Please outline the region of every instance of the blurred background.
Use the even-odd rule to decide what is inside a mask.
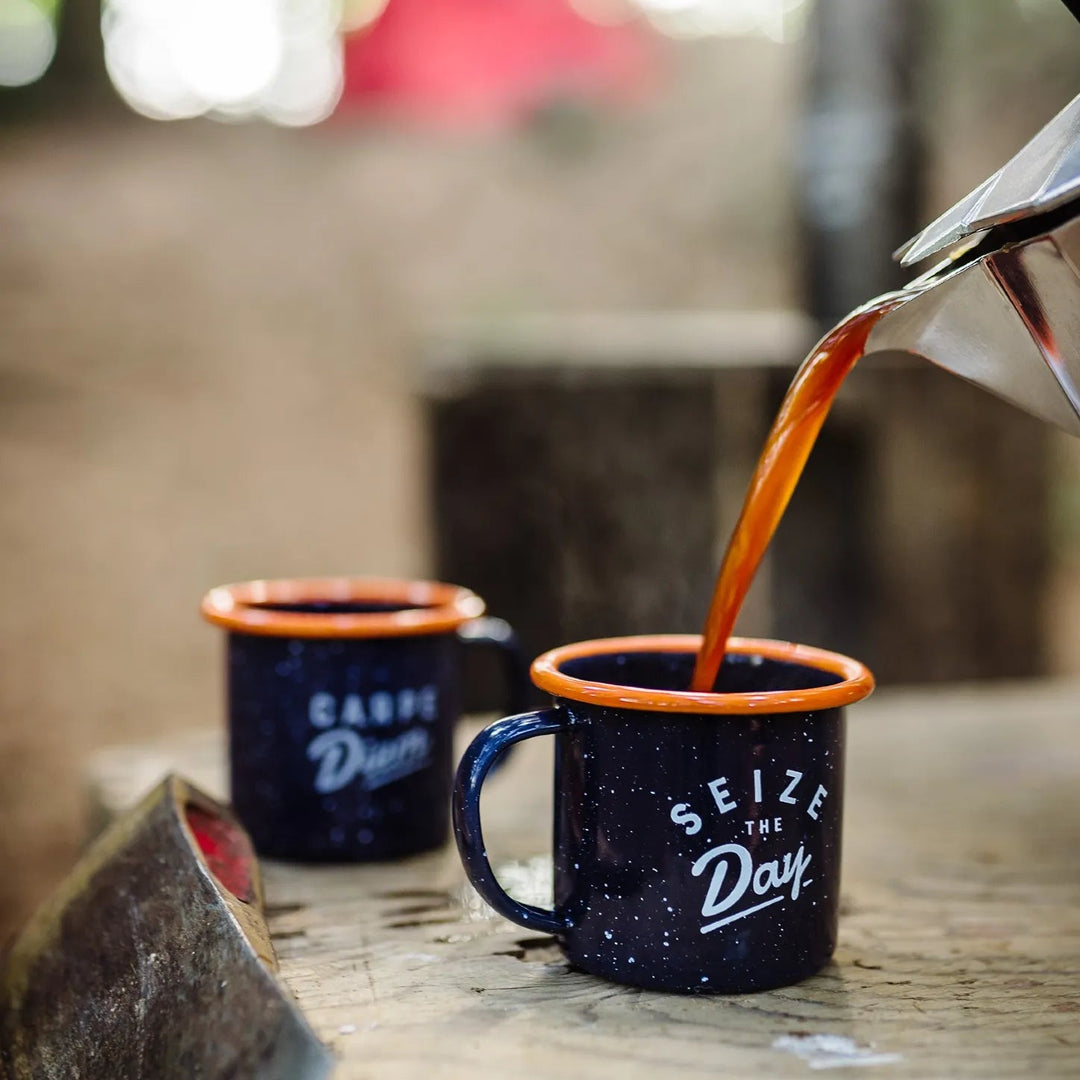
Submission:
[[[103,0],[0,0],[0,867],[0,938],[69,866],[84,834],[83,766],[95,748],[221,722],[220,633],[198,622],[197,602],[209,585],[254,577],[311,574],[439,575],[477,588],[535,651],[586,633],[695,630],[760,441],[793,368],[824,324],[899,281],[889,252],[1000,165],[1080,89],[1080,28],[1056,0]],[[858,371],[844,392],[740,627],[852,650],[892,682],[1069,674],[1080,670],[1080,468],[1073,444],[940,372],[897,361]]]

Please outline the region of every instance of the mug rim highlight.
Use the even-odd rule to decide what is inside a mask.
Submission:
[[[766,713],[813,712],[842,707],[862,700],[874,690],[874,677],[863,663],[832,651],[790,642],[736,637],[729,639],[727,654],[756,655],[767,659],[803,665],[839,676],[841,681],[826,686],[800,689],[741,693],[721,693],[661,690],[617,685],[578,679],[561,671],[562,665],[572,660],[621,652],[636,653],[655,652],[696,653],[702,642],[702,635],[646,635],[591,640],[558,647],[539,656],[530,667],[533,684],[556,697],[613,708],[681,713],[732,715]]]
[[[234,632],[256,635],[299,638],[367,638],[424,635],[450,632],[485,612],[484,600],[467,588],[428,580],[353,577],[316,577],[306,578],[260,579],[214,587],[201,599],[200,612],[208,622]],[[265,606],[271,604],[302,604],[319,602],[342,603],[383,603],[408,605],[404,610],[361,613],[280,611]]]

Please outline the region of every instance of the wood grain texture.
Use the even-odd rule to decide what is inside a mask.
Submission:
[[[569,970],[550,941],[494,917],[466,886],[453,848],[395,865],[309,868],[265,863],[269,920],[284,977],[321,1037],[339,1053],[338,1078],[506,1078],[802,1077],[858,1059],[884,1077],[1076,1077],[1080,1064],[1080,683],[1055,682],[963,689],[882,692],[851,712],[840,946],[831,967],[796,987],[753,995],[693,999],[621,987]],[[525,745],[489,784],[484,805],[489,853],[517,895],[542,899],[550,883],[550,749],[540,741]],[[106,752],[93,762],[90,788],[100,814],[132,801],[167,766],[219,793],[222,779],[221,739],[209,731],[174,743]],[[841,1036],[831,1044],[809,1036]]]

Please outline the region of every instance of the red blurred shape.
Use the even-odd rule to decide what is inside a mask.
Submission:
[[[253,875],[255,855],[249,840],[238,827],[189,803],[185,808],[186,819],[208,867],[221,884],[236,897],[246,903],[251,903],[255,898]]]
[[[523,119],[538,108],[553,101],[584,100],[623,103],[639,99],[652,82],[657,60],[657,39],[639,21],[604,26],[588,21],[569,6],[569,0],[392,0],[372,26],[346,40],[344,104],[373,107],[402,119],[445,127],[500,127]]]

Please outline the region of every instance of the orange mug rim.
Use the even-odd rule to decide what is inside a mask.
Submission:
[[[200,613],[208,622],[234,632],[267,636],[305,638],[367,638],[424,635],[450,632],[484,613],[484,601],[469,589],[436,581],[369,577],[316,577],[306,578],[261,579],[218,586],[209,590],[200,603]],[[385,603],[406,605],[402,610],[360,613],[279,611],[267,606],[274,604],[300,604],[317,602],[356,603]]]
[[[863,663],[835,652],[790,642],[738,637],[729,639],[727,652],[798,664],[840,676],[840,681],[822,687],[742,693],[723,693],[657,690],[578,679],[560,670],[570,660],[621,652],[649,652],[696,653],[703,641],[700,635],[650,635],[591,640],[558,647],[539,656],[530,667],[533,684],[556,697],[600,706],[635,710],[720,715],[745,715],[767,713],[813,712],[847,706],[868,697],[876,685],[872,674]]]

